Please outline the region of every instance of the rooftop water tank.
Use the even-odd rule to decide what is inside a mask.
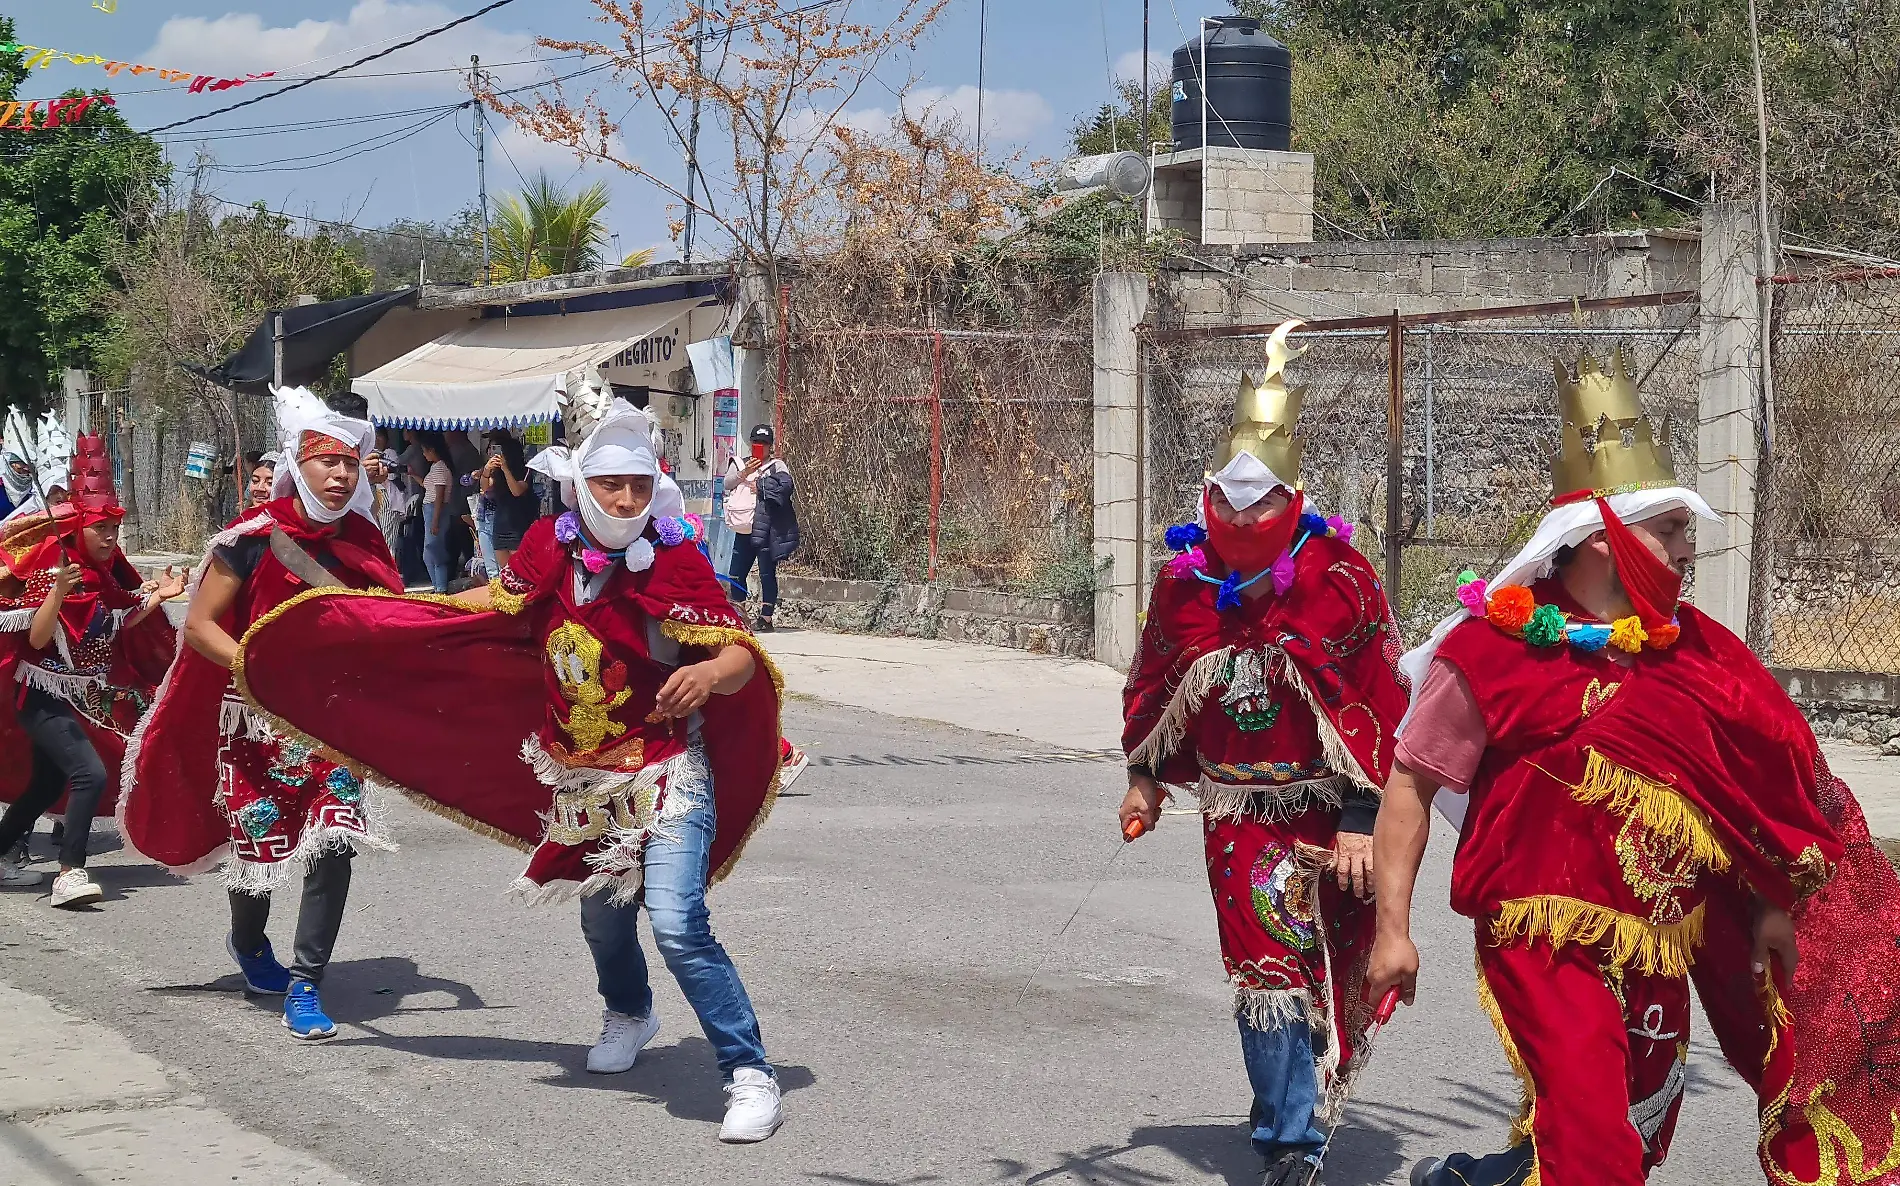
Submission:
[[[1205,113],[1206,141],[1213,146],[1286,151],[1290,149],[1292,60],[1289,48],[1261,30],[1259,20],[1229,16],[1204,20],[1205,64],[1201,61],[1203,37],[1198,36],[1172,52],[1171,132],[1176,151],[1202,147],[1202,77],[1206,78],[1207,109]]]

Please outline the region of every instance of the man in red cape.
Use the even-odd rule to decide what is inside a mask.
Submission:
[[[1157,581],[1123,698],[1130,787],[1120,811],[1124,827],[1157,825],[1164,783],[1196,786],[1203,819],[1207,865],[1253,1100],[1252,1143],[1267,1161],[1267,1183],[1305,1185],[1324,1156],[1322,1124],[1336,1112],[1371,1014],[1359,991],[1371,935],[1370,832],[1408,694],[1397,669],[1398,634],[1379,581],[1342,523],[1306,511],[1296,481],[1302,447],[1293,436],[1301,391],[1284,386],[1285,338],[1296,322],[1281,327],[1268,346],[1269,372],[1258,386],[1243,376],[1239,409],[1218,470],[1203,487],[1204,523],[1170,529],[1169,542],[1181,549],[1206,544],[1169,563]]]
[[[1772,676],[1735,635],[1679,599],[1692,513],[1714,518],[1702,498],[1676,483],[1667,428],[1658,436],[1620,354],[1607,372],[1586,356],[1575,375],[1558,367],[1563,433],[1554,462],[1553,507],[1526,548],[1490,583],[1468,576],[1458,595],[1465,606],[1405,661],[1418,687],[1376,828],[1378,927],[1367,989],[1413,992],[1419,956],[1409,937],[1409,909],[1435,794],[1462,828],[1452,873],[1452,907],[1476,922],[1479,994],[1524,1089],[1524,1103],[1507,1153],[1424,1160],[1412,1172],[1417,1186],[1635,1186],[1667,1155],[1680,1106],[1690,1041],[1692,983],[1727,1060],[1760,1096],[1760,1159],[1771,1183],[1831,1186],[1900,1180],[1900,947],[1900,889],[1845,786],[1828,772],[1808,724]]]
[[[332,586],[400,592],[401,583],[380,531],[369,516],[370,490],[363,474],[372,426],[330,411],[303,388],[276,392],[285,457],[270,501],[249,511],[213,539],[194,577],[182,644],[126,759],[120,822],[128,841],[139,853],[187,875],[223,863],[233,924],[226,946],[252,992],[285,995],[284,1024],[297,1039],[322,1039],[336,1032],[321,1006],[319,987],[339,933],[357,849],[390,849],[375,788],[301,738],[281,732],[239,697],[238,638],[303,591]],[[278,963],[266,934],[273,889],[300,879],[302,896],[291,968]],[[308,673],[286,672],[275,677],[292,683]]]
[[[657,945],[716,1053],[729,1098],[721,1139],[751,1142],[769,1137],[781,1121],[779,1093],[754,1012],[730,958],[711,932],[706,887],[733,866],[747,837],[768,812],[779,785],[779,678],[689,536],[678,488],[657,471],[647,414],[614,400],[590,426],[586,396],[568,417],[573,450],[548,449],[532,465],[557,480],[571,512],[536,523],[490,586],[458,601],[318,591],[292,602],[250,632],[242,646],[240,685],[253,705],[369,776],[398,785],[436,811],[532,852],[516,890],[529,900],[556,901],[577,895],[604,1002],[603,1031],[586,1064],[596,1074],[626,1071],[659,1028],[645,959],[634,927],[644,903]],[[419,706],[405,689],[473,682],[485,690],[451,715]]]
[[[85,870],[88,837],[95,814],[113,811],[124,746],[158,682],[172,647],[173,631],[158,606],[183,591],[183,581],[170,573],[146,586],[118,547],[123,508],[118,499],[104,442],[98,435],[82,434],[77,440],[67,501],[9,520],[0,539],[0,670],[11,674],[0,703],[0,799],[11,804],[0,824],[0,884],[36,885],[41,876],[11,854],[31,831],[37,818],[66,799],[64,836],[59,839],[61,869],[50,897],[54,906],[75,906],[98,900],[103,893]]]

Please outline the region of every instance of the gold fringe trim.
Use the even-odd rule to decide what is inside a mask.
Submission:
[[[1493,937],[1500,946],[1517,938],[1546,938],[1554,947],[1570,943],[1604,947],[1607,965],[1622,969],[1634,967],[1646,975],[1685,976],[1693,960],[1693,949],[1702,943],[1705,926],[1705,906],[1700,904],[1680,922],[1660,925],[1577,899],[1552,894],[1504,901],[1492,925]]]
[[[1582,784],[1570,785],[1573,800],[1583,804],[1607,803],[1609,810],[1626,818],[1635,817],[1658,836],[1674,843],[1679,851],[1685,850],[1692,861],[1715,872],[1727,871],[1732,860],[1713,830],[1708,816],[1669,785],[1650,778],[1606,758],[1593,747],[1585,747],[1588,757]]]
[[[528,603],[525,595],[514,593],[505,588],[498,576],[489,581],[488,590],[492,606],[496,611],[513,616],[522,612]]]
[[[1519,1081],[1521,1092],[1521,1104],[1518,1116],[1512,1120],[1510,1142],[1511,1148],[1531,1140],[1534,1148],[1533,1130],[1536,1093],[1534,1081],[1506,1025],[1479,959],[1476,963],[1476,986],[1480,1006],[1494,1026],[1511,1069]],[[1533,1168],[1532,1176],[1527,1182],[1536,1179],[1537,1170]]]
[[[774,746],[783,735],[780,716],[785,695],[783,674],[755,636],[746,630],[730,627],[699,625],[664,619],[660,624],[663,633],[683,645],[716,648],[728,645],[741,645],[751,651],[770,679],[775,691],[773,730]],[[764,824],[775,806],[781,789],[783,769],[775,747],[773,773],[760,809],[730,856],[710,878],[710,884],[718,884],[729,875],[757,832]]]
[[[268,710],[257,701],[249,686],[245,664],[248,644],[258,630],[307,600],[323,597],[379,597],[424,601],[453,607],[469,615],[483,612],[444,594],[397,594],[381,589],[358,590],[338,588],[307,589],[263,614],[244,632],[231,668],[234,686],[247,705],[267,720],[280,737],[294,738],[314,748],[321,757],[351,770],[360,779],[391,789],[426,811],[521,852],[531,852],[538,846],[410,789],[363,762],[335,749]]]
[[[1772,977],[1765,977],[1761,991],[1765,1020],[1769,1033],[1768,1045],[1763,1060],[1763,1069],[1767,1068],[1779,1044],[1781,1033],[1793,1025],[1793,1019],[1782,998]]]

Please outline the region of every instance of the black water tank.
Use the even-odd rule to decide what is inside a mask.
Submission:
[[[1287,47],[1260,29],[1260,21],[1235,15],[1205,20],[1206,67],[1201,66],[1202,38],[1198,36],[1172,53],[1171,133],[1176,151],[1201,147],[1203,122],[1201,77],[1207,76],[1206,140],[1213,146],[1279,150],[1290,149],[1292,58]]]

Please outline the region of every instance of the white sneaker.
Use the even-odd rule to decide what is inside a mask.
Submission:
[[[72,868],[58,875],[53,884],[51,895],[51,906],[60,907],[96,901],[104,895],[101,887],[92,881],[84,868]]]
[[[43,880],[43,871],[27,868],[24,852],[14,852],[0,858],[0,886],[13,887],[24,887],[37,885]]]
[[[746,1067],[735,1070],[732,1082],[725,1087],[728,1103],[719,1139],[728,1143],[746,1143],[763,1141],[771,1136],[783,1122],[780,1088],[771,1074],[762,1068]]]
[[[659,1023],[656,1010],[651,1010],[646,1018],[637,1018],[607,1009],[603,1014],[603,1026],[599,1040],[590,1050],[586,1065],[587,1072],[599,1074],[621,1073],[633,1067],[640,1051],[658,1033]]]

